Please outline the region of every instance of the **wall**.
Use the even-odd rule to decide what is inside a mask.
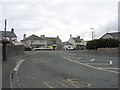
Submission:
[[[116,55],[118,55],[118,48],[99,48],[98,47],[97,52],[102,53],[106,53]]]
[[[6,51],[6,55],[7,57],[19,55],[23,55],[24,53],[24,46],[22,45],[15,45],[7,44]]]

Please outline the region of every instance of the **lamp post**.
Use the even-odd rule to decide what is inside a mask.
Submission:
[[[92,34],[92,40],[95,39],[95,28],[91,28],[89,29],[93,29]]]
[[[93,29],[94,31],[92,31],[92,40],[94,40],[94,49],[96,50],[98,48],[96,47],[96,40],[95,40],[95,28],[90,28],[90,29]],[[94,32],[94,33],[93,33]]]

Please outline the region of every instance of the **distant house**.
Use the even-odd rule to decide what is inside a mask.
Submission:
[[[15,33],[13,28],[12,27],[11,31],[6,31],[6,34],[5,31],[0,31],[1,34],[2,32],[2,36],[1,40],[4,40],[6,36],[6,38],[7,40],[14,44],[17,40],[17,37]]]
[[[26,34],[24,34],[24,39],[20,41],[23,43],[24,43],[25,46],[32,46],[30,47],[34,48],[47,47],[46,39],[45,41],[44,39],[39,37],[40,36],[34,35],[32,35],[26,38]]]
[[[43,34],[44,40],[45,38],[47,42],[47,46],[49,47],[53,46],[52,47],[56,49],[61,49],[61,47],[62,43],[60,38],[58,37],[60,36],[54,37],[45,37]]]
[[[111,38],[120,40],[120,32],[114,32],[112,33],[108,33],[104,34],[101,38]]]
[[[56,37],[45,37],[45,35],[41,35],[40,37],[36,35],[32,35],[26,38],[26,34],[24,34],[24,39],[20,41],[23,43],[24,43],[25,46],[31,46],[33,48],[40,48],[44,47],[49,48],[53,48],[54,46],[55,49],[59,49],[61,45],[61,41],[59,37],[58,36]]]
[[[70,44],[71,42],[72,46],[73,44],[76,49],[85,49],[86,44],[84,40],[79,38],[81,37],[80,36],[76,37],[72,37],[72,35],[70,35],[70,39],[68,41]]]

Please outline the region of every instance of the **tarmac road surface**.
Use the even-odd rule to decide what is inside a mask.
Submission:
[[[83,51],[74,50],[72,51],[33,51],[29,52],[30,56],[23,59],[21,59],[17,62],[16,66],[12,69],[11,74],[11,88],[118,88],[118,69],[119,71],[118,64],[118,57],[114,55],[110,55],[100,54],[95,52]],[[38,53],[33,53],[36,52]]]

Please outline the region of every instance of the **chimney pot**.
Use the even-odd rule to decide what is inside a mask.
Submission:
[[[43,36],[44,35],[39,36],[42,38]]]
[[[43,39],[45,36],[46,35],[43,35]]]
[[[23,39],[26,39],[26,34],[24,34],[23,37]]]
[[[59,36],[56,37],[59,38]]]
[[[80,36],[77,37],[80,39]]]
[[[14,33],[14,28],[12,28],[11,31],[12,32]]]

